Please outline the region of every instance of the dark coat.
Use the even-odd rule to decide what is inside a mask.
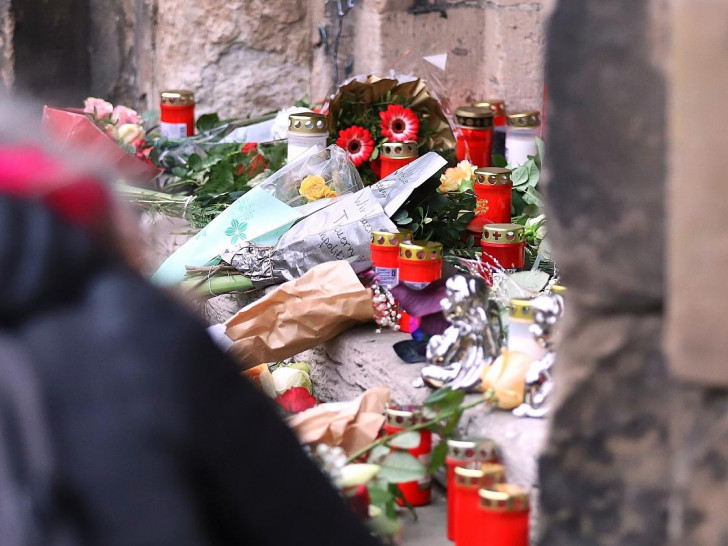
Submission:
[[[134,272],[110,258],[85,232],[64,223],[40,204],[0,197],[0,328],[21,342],[37,369],[47,400],[47,408],[58,465],[58,484],[63,507],[79,526],[88,544],[101,546],[302,545],[333,546],[377,544],[330,484],[307,457],[268,399],[241,376],[238,366],[217,349],[196,317],[146,282]]]

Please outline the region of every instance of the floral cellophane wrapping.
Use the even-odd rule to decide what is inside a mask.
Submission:
[[[367,446],[376,439],[385,420],[385,409],[390,400],[390,388],[382,386],[365,391],[362,395],[352,401],[340,403],[325,403],[288,418],[288,424],[295,432],[302,444],[309,445],[325,444],[342,447],[348,456]]]
[[[430,95],[424,80],[418,79],[404,83],[400,83],[396,80],[370,75],[363,81],[354,80],[341,87],[329,104],[327,118],[328,126],[331,130],[337,126],[337,116],[344,102],[361,102],[367,104],[371,104],[388,100],[386,95],[404,97],[407,101],[409,107],[419,112],[426,127],[434,132],[434,136],[428,138],[424,143],[427,150],[449,150],[455,148],[455,138],[449,123],[438,101]]]
[[[225,323],[227,336],[234,341],[229,351],[244,367],[251,367],[263,362],[273,362],[288,358],[327,341],[356,324],[373,320],[373,308],[370,291],[362,285],[349,263],[345,261],[332,261],[314,267],[297,280],[286,282],[259,300],[245,307]]]

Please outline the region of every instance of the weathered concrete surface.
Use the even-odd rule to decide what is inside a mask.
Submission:
[[[296,100],[310,93],[309,76],[312,54],[307,15],[307,3],[303,0],[209,0],[203,3],[187,0],[158,0],[155,63],[155,86],[157,91],[166,88],[186,88],[195,91],[199,112],[219,111],[223,116],[255,115],[292,104]]]
[[[391,347],[399,340],[410,339],[410,335],[388,331],[376,335],[374,325],[362,325],[346,332],[320,347],[296,356],[312,364],[312,379],[322,400],[333,401],[352,399],[368,389],[384,385],[390,387],[393,401],[405,404],[422,402],[431,392],[428,388],[415,389],[411,382],[418,377],[423,364],[407,364],[401,361]],[[546,422],[539,420],[514,418],[510,413],[497,411],[489,413],[483,405],[467,411],[461,422],[461,432],[466,435],[491,437],[498,442],[506,465],[509,479],[516,483],[531,487],[537,486],[536,457],[545,438]],[[476,395],[469,395],[474,400]]]
[[[664,187],[666,174],[665,85],[659,63],[661,41],[651,38],[665,34],[660,15],[664,3],[657,0],[561,0],[553,16],[549,34],[546,66],[551,124],[547,140],[549,229],[563,281],[568,286],[567,317],[556,372],[556,396],[549,439],[539,470],[541,485],[541,531],[538,544],[545,546],[607,545],[660,546],[667,544],[668,514],[671,487],[670,436],[672,381],[662,354],[662,324],[664,273]]]

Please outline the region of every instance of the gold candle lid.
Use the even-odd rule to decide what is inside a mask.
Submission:
[[[487,100],[479,102],[473,104],[474,107],[484,108],[488,108],[493,112],[494,116],[502,116],[506,114],[505,101],[500,99],[487,99]]]
[[[168,90],[160,92],[160,103],[164,105],[179,106],[186,106],[195,104],[194,92],[187,90]]]
[[[471,106],[469,107],[460,107],[455,112],[455,116],[457,124],[463,127],[474,129],[481,129],[483,130],[492,128],[494,123],[493,112],[488,108],[483,108]]]
[[[530,503],[528,490],[514,484],[497,484],[489,489],[481,489],[479,492],[481,507],[490,510],[500,512],[521,512],[528,511]]]
[[[326,115],[313,112],[301,112],[289,115],[289,124],[288,131],[293,133],[307,135],[315,135],[328,134]]]
[[[491,439],[484,438],[480,439],[447,439],[448,455],[451,459],[463,461],[473,461],[477,460],[484,461],[491,460],[496,458],[496,443]]]
[[[454,468],[455,479],[455,483],[464,487],[480,489],[485,484],[496,484],[502,482],[504,478],[505,469],[503,465],[496,463],[476,463],[467,464],[463,466],[458,466]]]
[[[416,425],[424,420],[423,410],[422,406],[412,405],[405,406],[391,405],[386,408],[386,416],[387,424],[395,427],[404,428]]]
[[[443,247],[441,243],[430,241],[414,241],[406,243],[400,243],[400,259],[415,261],[434,261],[441,260],[443,256]]]
[[[530,111],[526,112],[522,112],[510,114],[507,115],[507,126],[517,129],[520,128],[526,129],[538,127],[541,125],[541,121],[540,112],[536,111]]]
[[[525,227],[518,224],[487,224],[483,226],[482,241],[498,244],[516,244],[525,242]]]
[[[508,309],[510,318],[524,320],[533,321],[534,317],[534,314],[530,299],[514,298],[510,299]]]
[[[558,295],[562,295],[562,297],[565,293],[566,295],[567,289],[564,285],[555,284],[551,286],[550,290],[552,294]]]
[[[485,167],[476,169],[474,178],[476,183],[487,185],[512,185],[511,175],[512,171],[506,168],[492,167]]]
[[[405,142],[388,142],[382,143],[381,148],[382,156],[394,159],[399,159],[418,158],[418,146],[416,141],[407,141]]]
[[[404,240],[403,234],[400,232],[395,233],[384,231],[372,231],[371,235],[372,237],[372,244],[376,246],[389,247],[398,247]]]

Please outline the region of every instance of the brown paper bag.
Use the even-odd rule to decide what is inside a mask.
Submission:
[[[368,445],[376,439],[385,420],[385,408],[390,399],[390,391],[388,387],[379,387],[368,390],[353,401],[341,403],[324,403],[291,417],[287,421],[303,445],[313,445],[323,443],[333,446],[341,446],[348,455],[352,454]]]
[[[227,336],[234,341],[229,352],[246,367],[251,367],[263,362],[275,362],[312,348],[331,339],[357,323],[373,320],[373,307],[369,290],[364,288],[347,261],[336,261],[318,265],[296,280],[287,282],[257,301],[245,307],[225,323]]]

